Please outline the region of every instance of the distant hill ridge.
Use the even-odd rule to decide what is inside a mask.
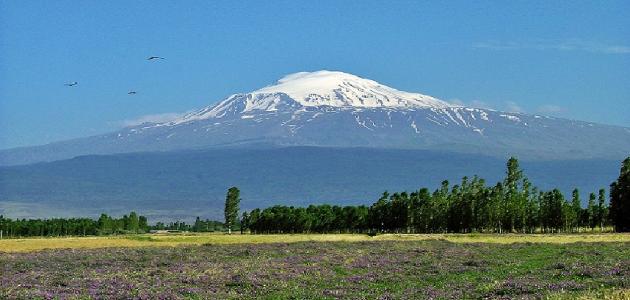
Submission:
[[[20,166],[0,167],[0,214],[10,217],[97,216],[103,212],[113,215],[123,215],[134,209],[153,220],[193,220],[197,216],[221,219],[227,187],[238,186],[241,190],[243,210],[279,204],[290,205],[304,205],[321,203],[338,204],[371,204],[385,191],[414,191],[422,187],[436,189],[445,178],[457,185],[463,176],[479,175],[491,185],[504,178],[506,159],[480,155],[439,151],[366,148],[341,148],[299,147],[277,148],[268,147],[264,149],[241,148],[83,156],[61,161]],[[576,187],[582,192],[582,199],[589,199],[586,195],[610,184],[618,176],[619,160],[575,160],[535,161],[521,160],[521,166],[534,185],[546,190],[558,187],[567,195]]]

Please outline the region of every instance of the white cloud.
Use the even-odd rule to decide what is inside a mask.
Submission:
[[[470,106],[477,108],[492,109],[494,109],[491,105],[483,101],[479,100],[473,100],[470,104]]]
[[[145,123],[159,123],[171,121],[176,119],[182,116],[187,113],[162,113],[160,114],[154,114],[144,115],[131,119],[124,120],[116,123],[122,126],[126,127],[139,125]]]
[[[509,50],[521,50],[525,49],[540,50],[573,51],[581,51],[608,54],[630,54],[630,46],[599,43],[600,42],[587,41],[579,39],[566,39],[564,40],[541,40],[519,41],[493,41],[479,42],[472,45],[473,48],[480,49],[484,49],[500,51]]]
[[[512,101],[509,101],[505,103],[507,112],[519,113],[523,113],[524,111],[524,109],[516,103]]]
[[[495,110],[499,110],[507,112],[518,113],[526,113],[526,110],[522,106],[517,103],[513,101],[507,101],[500,105],[502,109],[497,109],[486,102],[478,100],[464,101],[458,98],[454,98],[447,101],[454,105],[476,108],[488,109]],[[554,104],[545,104],[538,106],[535,110],[536,112],[547,115],[554,115],[552,114],[561,115],[569,110],[565,107]]]
[[[548,104],[546,105],[542,105],[537,108],[537,111],[541,113],[561,113],[566,111],[566,108],[556,105],[552,104]]]
[[[477,100],[473,100],[469,102],[467,102],[457,98],[452,99],[448,100],[448,102],[454,105],[470,107],[477,108],[489,109],[493,109],[490,104],[489,104],[483,101]]]
[[[513,101],[507,101],[502,104],[497,104],[501,108],[497,108],[490,104],[484,101],[478,100],[466,101],[456,98],[448,100],[448,102],[455,105],[459,105],[467,107],[478,108],[484,109],[497,110],[514,113],[526,113],[526,110],[517,103]],[[561,107],[553,105],[544,105],[539,107],[539,111],[546,109],[550,111],[555,110],[554,112],[559,112],[564,110]]]
[[[455,98],[453,99],[451,99],[446,102],[450,102],[448,103],[459,106],[465,106],[466,104],[461,99]]]

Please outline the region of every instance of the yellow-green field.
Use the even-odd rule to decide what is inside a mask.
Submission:
[[[630,234],[570,234],[548,235],[489,234],[381,235],[373,237],[355,234],[296,235],[150,234],[125,236],[17,239],[0,241],[0,299],[198,299],[559,299],[630,299]]]
[[[562,244],[580,242],[630,242],[630,234],[557,234],[553,235],[537,234],[522,235],[518,234],[388,234],[372,237],[361,234],[306,234],[284,235],[197,234],[131,235],[96,237],[27,238],[23,239],[10,239],[0,240],[0,252],[26,252],[50,249],[81,249],[119,247],[168,247],[184,245],[225,244],[293,243],[298,242],[351,242],[374,241],[405,241],[444,240],[459,243],[496,243],[500,244],[523,243],[545,243]]]

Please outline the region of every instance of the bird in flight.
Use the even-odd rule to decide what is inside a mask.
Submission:
[[[155,56],[151,56],[146,59],[148,60],[152,60],[161,59],[163,60],[164,58],[163,57]]]
[[[75,81],[74,82],[63,84],[66,86],[71,86],[69,87],[77,85],[79,83]]]
[[[128,94],[130,95],[134,95],[138,93],[135,91],[129,91]]]

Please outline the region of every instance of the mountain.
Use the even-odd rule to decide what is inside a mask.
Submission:
[[[166,151],[228,147],[284,147],[288,146],[363,147],[399,149],[418,149],[490,155],[502,159],[512,154],[527,159],[551,160],[556,159],[622,159],[630,149],[630,128],[604,125],[587,122],[459,106],[425,95],[400,91],[367,79],[341,72],[319,71],[295,73],[284,77],[275,84],[249,93],[232,95],[215,105],[209,106],[169,122],[159,123],[146,123],[107,134],[31,147],[0,150],[0,165],[15,165],[72,158],[80,155],[125,153],[145,151]]]
[[[630,129],[571,120],[459,106],[425,95],[399,91],[370,80],[341,72],[320,71],[290,74],[275,84],[249,93],[232,95],[222,101],[168,122],[143,124],[107,134],[37,146],[0,151],[0,213],[12,217],[95,216],[102,212],[118,215],[135,210],[156,220],[192,219],[195,215],[220,218],[226,188],[237,186],[242,190],[243,208],[264,207],[275,204],[304,205],[312,203],[370,204],[384,191],[412,190],[422,187],[436,188],[444,178],[456,182],[463,176],[481,175],[492,184],[503,177],[507,156],[517,155],[533,183],[544,189],[559,187],[566,193],[576,186],[586,193],[609,185],[618,170],[618,163],[630,151]]]
[[[413,191],[423,187],[438,188],[442,180],[447,179],[453,184],[460,183],[463,176],[479,175],[491,185],[504,178],[506,160],[487,156],[439,151],[359,148],[288,147],[284,148],[250,149],[245,148],[81,156],[72,159],[18,166],[0,167],[0,215],[12,217],[65,217],[88,216],[96,217],[103,212],[119,216],[133,210],[148,216],[151,221],[192,220],[197,216],[222,219],[226,189],[236,185],[241,189],[242,210],[279,204],[292,205],[308,205],[312,203],[347,204],[370,204],[377,200],[383,191]],[[570,160],[534,161],[520,160],[525,173],[535,186],[545,190],[558,187],[568,196],[574,187],[579,187],[584,200],[588,199],[587,194],[610,184],[618,176],[619,160]]]

